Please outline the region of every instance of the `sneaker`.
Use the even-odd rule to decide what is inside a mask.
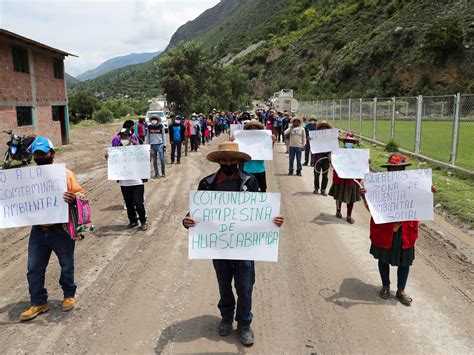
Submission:
[[[302,176],[302,174],[303,173],[299,172],[298,171],[297,176]]]
[[[220,323],[218,328],[218,332],[220,336],[229,336],[232,332],[232,320],[230,320],[222,319]]]
[[[177,161],[177,164],[181,164],[181,162],[179,161]]]
[[[239,336],[241,343],[245,346],[252,346],[254,343],[254,336],[253,332],[250,327],[249,328],[239,329]]]
[[[327,196],[327,194],[325,190],[322,190],[321,193],[321,195],[326,196]]]
[[[147,222],[145,222],[141,224],[140,230],[142,231],[146,231],[148,229],[148,225]]]
[[[158,179],[159,177],[158,173],[157,175],[156,173],[153,178],[154,179]]]
[[[174,161],[171,161],[170,164],[174,164]]]
[[[134,228],[138,226],[138,222],[130,222],[127,226],[128,229]]]
[[[68,297],[63,300],[61,308],[63,312],[69,311],[74,308],[76,303],[76,299],[73,297]]]
[[[316,188],[313,192],[313,194],[319,194],[319,190],[317,189]]]
[[[293,175],[293,172],[289,172],[288,175],[291,175],[289,176]]]
[[[161,177],[164,178],[167,176],[164,174],[163,173]]]
[[[23,321],[30,320],[37,317],[37,316],[41,314],[49,311],[49,308],[47,304],[43,304],[45,305],[37,306],[32,306],[20,314],[20,320]]]

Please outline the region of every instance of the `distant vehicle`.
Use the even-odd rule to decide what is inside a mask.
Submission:
[[[164,111],[148,111],[146,114],[146,120],[147,124],[150,124],[150,118],[152,115],[156,115],[161,118],[161,122],[165,128],[165,131],[168,131],[169,122],[167,117]]]
[[[293,98],[293,90],[289,89],[284,89],[280,91],[275,93],[274,94],[272,100],[271,98],[272,108],[279,112],[284,112],[286,111],[290,113],[297,112],[298,108],[298,101]]]

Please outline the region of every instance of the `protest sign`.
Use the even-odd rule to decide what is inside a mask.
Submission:
[[[7,228],[34,225],[38,225],[64,223],[68,222],[68,205],[63,199],[63,194],[67,190],[66,175],[66,169],[64,164],[51,164],[39,166],[4,170],[0,171],[0,228]]]
[[[363,179],[365,175],[369,173],[369,167],[370,149],[340,149],[332,153],[331,157],[331,161],[333,166],[337,173],[340,178],[349,179],[355,178],[356,179]]]
[[[244,130],[244,124],[230,124],[230,136],[234,136],[235,132],[240,130]]]
[[[378,173],[370,173],[365,175],[364,182],[366,192],[365,196],[368,203],[371,214],[376,224],[393,222],[429,220],[433,220],[433,195],[431,190],[432,184],[432,173],[431,169],[418,169],[420,170],[397,171]]]
[[[197,222],[197,226],[189,229],[189,259],[220,259],[278,261],[279,229],[272,220],[280,214],[280,193],[274,193],[207,191],[192,191],[189,196],[190,210],[190,216]]]
[[[249,154],[253,160],[273,160],[273,147],[272,134],[270,130],[239,130],[234,133],[235,142],[239,144],[239,151]]]
[[[311,153],[313,154],[325,152],[333,152],[339,150],[339,140],[338,142],[339,130],[337,129],[327,129],[321,130],[309,131],[310,143]]]
[[[108,149],[108,180],[130,180],[149,179],[151,175],[150,168],[150,145],[134,145],[130,146],[110,147]]]

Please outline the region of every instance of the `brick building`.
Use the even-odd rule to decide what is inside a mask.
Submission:
[[[64,58],[73,54],[56,49],[0,28],[0,154],[8,139],[8,135],[1,132],[5,130],[12,129],[14,133],[22,135],[34,134],[48,136],[55,145],[69,144],[69,124],[67,96],[64,69]]]

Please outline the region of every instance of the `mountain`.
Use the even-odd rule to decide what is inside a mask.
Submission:
[[[133,53],[128,55],[116,57],[108,60],[97,67],[97,68],[89,70],[77,76],[78,80],[82,81],[94,79],[113,70],[131,65],[143,63],[149,61],[160,54],[162,52],[158,51],[159,52],[147,53]]]
[[[349,97],[388,97],[398,95],[474,93],[474,8],[464,0],[450,0],[442,1],[420,0],[222,0],[219,4],[179,28],[173,36],[167,50],[180,43],[193,40],[201,42],[215,63],[232,63],[249,76],[255,98],[267,97],[283,88],[294,89],[297,99],[304,100]],[[130,88],[133,93],[151,98],[150,79],[158,80],[155,59],[130,69],[117,69],[107,80],[107,86],[101,86],[101,90],[110,93],[119,87],[122,94]],[[148,70],[154,76],[144,80],[134,72],[143,73]],[[129,83],[124,88],[123,82]]]
[[[68,88],[73,85],[76,84],[77,84],[81,81],[76,78],[72,76],[67,73],[65,73],[65,78],[66,84]]]

